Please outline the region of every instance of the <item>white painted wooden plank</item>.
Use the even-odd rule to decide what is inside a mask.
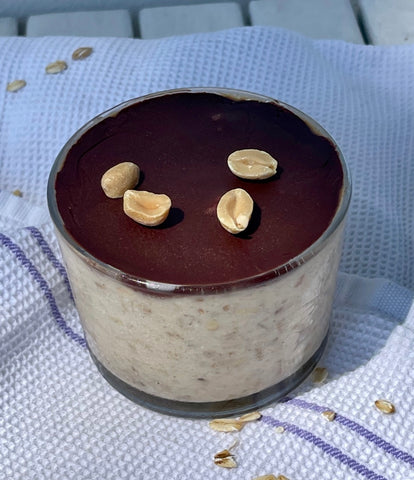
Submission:
[[[93,36],[100,37],[104,36],[111,37],[133,37],[133,32],[131,16],[127,10],[106,10],[101,11],[76,12],[60,13],[55,13],[32,16],[28,18],[26,29],[26,35],[33,37],[51,35]]]
[[[252,0],[249,5],[249,9],[252,25],[269,25],[281,27],[296,31],[310,37],[320,39],[338,39],[354,43],[364,43],[359,27],[349,0]]]
[[[22,18],[34,15],[52,13],[103,10],[111,10],[124,9],[128,10],[131,14],[136,15],[142,8],[163,7],[181,5],[188,5],[204,3],[220,3],[224,1],[235,1],[241,6],[243,11],[247,5],[249,0],[0,0],[0,16],[9,17]]]
[[[177,6],[145,8],[140,11],[138,15],[138,19],[140,31],[140,36],[145,39],[157,38],[176,35],[215,31],[244,25],[241,9],[238,3],[232,2],[226,2],[224,3],[216,3],[193,5],[181,5]]]
[[[5,18],[0,18],[0,36],[14,36],[18,34],[18,24],[16,19],[15,18],[7,17],[3,17]]]
[[[360,11],[368,39],[372,44],[381,45],[386,45],[414,43],[414,0],[359,0]]]

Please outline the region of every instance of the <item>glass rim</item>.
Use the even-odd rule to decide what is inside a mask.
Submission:
[[[95,116],[75,132],[64,145],[58,154],[52,166],[49,176],[47,187],[47,199],[50,215],[56,229],[69,245],[95,268],[105,274],[132,287],[144,290],[148,293],[165,294],[186,293],[201,294],[225,291],[242,288],[251,285],[259,284],[276,278],[299,267],[320,252],[327,241],[336,231],[344,220],[350,204],[352,186],[349,168],[338,145],[329,133],[315,120],[300,110],[284,102],[268,96],[244,90],[218,87],[188,87],[159,91],[127,100]],[[324,137],[332,143],[339,158],[343,174],[343,181],[338,206],[332,219],[325,231],[308,247],[286,263],[258,274],[224,282],[204,284],[177,284],[160,282],[143,278],[123,271],[95,257],[80,245],[66,229],[58,208],[56,197],[55,184],[56,176],[63,166],[68,152],[86,132],[108,117],[116,117],[120,111],[134,104],[139,103],[155,98],[180,93],[205,93],[214,94],[230,98],[234,100],[248,100],[275,104],[284,108],[294,114],[307,124],[313,133]]]

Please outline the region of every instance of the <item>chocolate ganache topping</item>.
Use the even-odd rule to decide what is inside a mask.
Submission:
[[[238,100],[211,93],[181,93],[168,94],[138,102],[101,121],[85,132],[69,151],[57,176],[55,185],[57,205],[67,231],[77,243],[94,257],[125,272],[143,279],[178,285],[213,285],[238,281],[270,271],[288,262],[314,243],[328,227],[337,210],[341,197],[344,174],[338,153],[331,141],[313,132],[303,120],[276,102],[263,103],[255,100]],[[100,179],[107,170],[120,162],[132,162],[140,166],[141,176],[136,189],[165,194],[172,199],[172,207],[166,221],[157,227],[146,227],[135,222],[123,212],[122,199],[109,199],[101,189]],[[222,228],[216,216],[217,203],[224,192],[236,188],[244,188],[254,200],[254,210],[249,226],[242,234],[232,235]],[[259,181],[244,180],[233,175],[227,165],[227,158],[232,152],[249,148],[266,151],[278,161],[277,174],[270,179]]]

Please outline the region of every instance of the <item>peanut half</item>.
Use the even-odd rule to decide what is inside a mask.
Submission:
[[[217,206],[217,216],[220,223],[224,229],[233,234],[237,234],[245,230],[249,223],[253,210],[254,203],[250,195],[244,190],[240,188],[236,188],[227,192],[221,197]]]
[[[270,154],[264,151],[255,149],[244,149],[242,150],[238,150],[230,154],[227,161],[229,168],[233,174],[240,178],[252,180],[263,180],[272,177],[276,172],[278,163]]]
[[[106,195],[110,198],[122,198],[125,192],[135,187],[139,180],[140,171],[138,166],[131,162],[123,162],[114,166],[105,172],[101,179],[101,185]]]
[[[171,200],[166,194],[156,194],[151,192],[145,191],[128,190],[124,193],[123,200],[123,207],[125,214],[138,223],[147,226],[157,226],[164,222],[168,215],[171,207]]]

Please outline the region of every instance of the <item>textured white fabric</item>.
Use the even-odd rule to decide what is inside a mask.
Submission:
[[[414,479],[414,310],[411,306],[414,286],[414,198],[412,194],[414,137],[414,46],[368,47],[333,41],[313,41],[289,32],[271,28],[246,27],[222,32],[149,41],[122,39],[36,38],[0,38],[0,237],[2,241],[0,267],[0,478],[17,479],[248,479],[268,473],[283,474],[290,479]],[[48,172],[59,149],[75,130],[95,115],[121,101],[153,91],[176,87],[201,85],[235,87],[270,95],[293,105],[314,117],[335,137],[349,163],[354,181],[354,193],[347,227],[329,344],[322,362],[331,372],[328,381],[318,388],[306,381],[287,401],[263,410],[264,418],[235,435],[210,431],[207,421],[185,420],[159,415],[131,403],[107,385],[95,369],[83,345],[83,335],[67,284],[52,226],[48,220],[45,195]],[[235,437],[240,441],[234,452],[239,466],[231,471],[213,465],[212,454],[231,445]],[[396,405],[396,414],[385,416],[372,406],[376,398],[387,398]],[[69,69],[58,75],[45,75],[44,66],[57,59],[67,60]],[[94,47],[93,56],[75,63],[70,56],[75,48],[88,45]],[[28,86],[16,93],[5,92],[6,83],[17,78],[25,79]],[[338,413],[334,422],[327,422],[319,413],[328,408]],[[9,193],[17,188],[24,193],[21,199]],[[277,434],[274,426],[284,424],[285,433]]]

